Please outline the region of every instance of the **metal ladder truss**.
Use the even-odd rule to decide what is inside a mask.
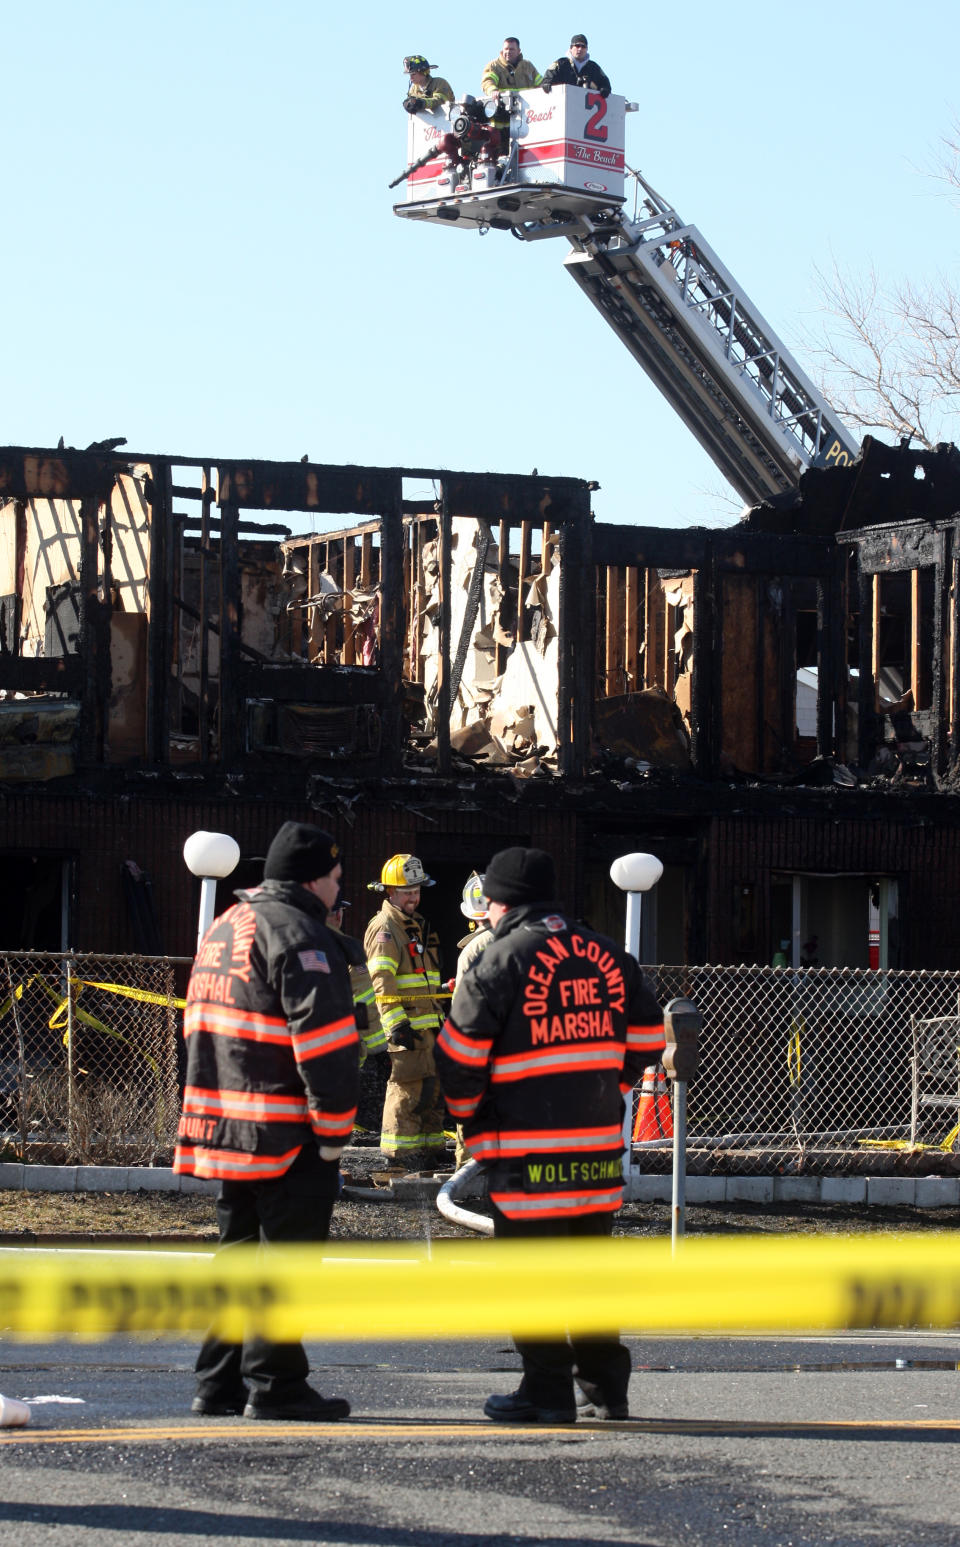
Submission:
[[[645,205],[650,217],[633,222],[621,213],[594,221],[583,215],[569,223],[516,231],[529,241],[563,230],[574,248],[564,261],[575,280],[640,363],[742,498],[751,503],[795,486],[801,473],[810,465],[844,465],[857,455],[858,446],[695,228],[681,223],[675,212],[635,173],[648,195]]]

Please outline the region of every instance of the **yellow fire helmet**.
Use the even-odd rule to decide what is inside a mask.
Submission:
[[[419,858],[408,853],[401,853],[393,856],[384,863],[379,881],[368,883],[368,889],[381,892],[396,888],[428,887],[435,884],[434,880],[427,875]]]
[[[470,876],[462,891],[461,912],[469,919],[478,921],[487,918],[489,909],[489,904],[483,890],[484,876],[479,873],[475,872]]]

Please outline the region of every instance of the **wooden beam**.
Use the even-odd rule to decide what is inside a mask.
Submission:
[[[625,573],[625,601],[624,659],[625,679],[624,692],[636,692],[640,683],[640,664],[638,656],[639,606],[639,576],[637,566],[627,566]]]

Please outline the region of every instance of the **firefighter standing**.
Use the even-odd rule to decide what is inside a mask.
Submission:
[[[381,1148],[385,1156],[409,1170],[437,1164],[444,1159],[443,1103],[436,1075],[433,1046],[444,1016],[434,996],[440,989],[438,940],[418,910],[421,888],[434,885],[416,856],[397,853],[384,864],[379,882],[370,883],[370,889],[385,893],[385,901],[366,929],[364,947],[383,1028],[387,1035],[391,1066],[382,1117]]]
[[[281,827],[267,851],[262,885],[236,894],[239,901],[213,922],[201,941],[188,986],[184,1024],[188,1068],[173,1168],[177,1173],[221,1180],[217,1209],[221,1249],[268,1242],[325,1241],[339,1185],[339,1158],[351,1135],[358,1089],[358,1041],[347,962],[324,920],[337,895],[342,871],[336,844],[327,832],[308,824],[288,822]],[[202,1415],[312,1421],[345,1418],[351,1409],[344,1399],[323,1397],[307,1384],[308,1361],[301,1343],[273,1344],[255,1337],[240,1345],[209,1336],[195,1364],[199,1387],[191,1409]]]
[[[610,1235],[613,1214],[621,1206],[624,1098],[664,1049],[663,1018],[636,962],[611,940],[566,917],[555,900],[554,862],[542,850],[514,847],[496,853],[484,873],[493,940],[460,983],[436,1048],[438,1073],[451,1113],[464,1123],[467,1152],[487,1164],[497,1237]],[[515,1339],[524,1369],[518,1391],[487,1398],[484,1413],[498,1421],[568,1423],[580,1412],[599,1418],[626,1418],[630,1355],[615,1335],[553,1340]]]

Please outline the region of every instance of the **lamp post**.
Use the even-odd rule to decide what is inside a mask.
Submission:
[[[663,875],[663,863],[651,853],[632,853],[620,857],[614,861],[610,869],[610,877],[620,889],[627,893],[625,949],[638,960],[640,959],[640,937],[642,894],[652,889]]]
[[[183,851],[184,859],[189,870],[201,879],[201,894],[198,929],[198,946],[214,918],[217,880],[232,873],[240,859],[240,846],[234,838],[222,833],[196,831],[186,840]]]
[[[642,895],[656,885],[663,873],[663,863],[652,854],[639,852],[621,856],[614,861],[610,868],[610,876],[615,885],[627,894],[626,911],[625,949],[639,961],[640,951]],[[624,1178],[628,1179],[631,1168],[632,1146],[633,1104],[632,1099],[626,1102],[623,1133],[624,1151]]]

